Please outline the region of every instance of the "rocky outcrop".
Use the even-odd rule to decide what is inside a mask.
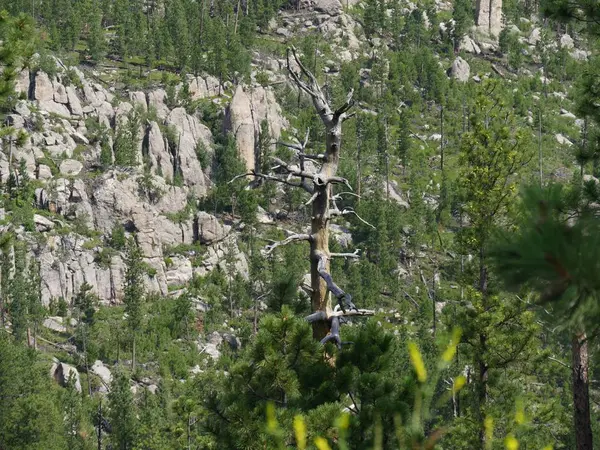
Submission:
[[[258,148],[258,141],[261,131],[261,124],[265,121],[272,140],[277,140],[281,135],[282,130],[288,126],[287,122],[283,117],[281,109],[276,101],[272,91],[261,87],[254,87],[247,92],[240,84],[236,90],[227,111],[227,128],[236,138],[236,142],[240,156],[248,170],[252,170],[257,166]]]
[[[199,196],[203,196],[207,193],[208,181],[204,174],[197,155],[196,151],[212,152],[212,135],[209,129],[204,125],[194,116],[189,115],[182,106],[172,110],[166,118],[166,123],[175,128],[178,134],[177,139],[177,149],[175,154],[176,164],[181,173],[185,185],[189,187],[193,193]]]
[[[228,127],[235,137],[238,150],[240,157],[249,171],[254,170],[256,166],[255,129],[251,103],[249,98],[240,84],[236,89],[228,110]]]
[[[152,173],[161,176],[166,180],[173,180],[174,171],[173,160],[173,156],[169,151],[167,140],[163,136],[159,125],[154,121],[150,123],[147,135],[148,153],[150,160]]]
[[[476,23],[478,32],[486,36],[497,38],[502,30],[503,26],[502,19],[502,0],[477,0]]]
[[[188,80],[189,91],[191,96],[193,100],[215,97],[219,95],[222,91],[222,88],[220,87],[218,79],[212,76],[201,77],[200,76],[196,77],[190,77]]]
[[[165,119],[169,113],[169,108],[165,105],[166,92],[162,89],[156,89],[148,94],[148,107],[156,112],[157,116],[161,119]]]
[[[30,127],[32,110],[36,111],[36,128],[28,130],[29,138],[24,145],[13,149],[13,161],[23,159],[30,176],[36,179],[35,207],[48,212],[34,215],[34,224],[38,233],[35,239],[25,232],[19,236],[27,240],[40,265],[42,301],[45,305],[60,298],[70,301],[87,282],[103,304],[121,302],[125,269],[123,253],[109,246],[111,232],[117,224],[125,227],[127,233],[136,239],[149,270],[144,279],[147,291],[169,296],[169,287],[182,286],[195,276],[202,276],[218,267],[228,271],[235,270],[248,278],[248,264],[228,226],[209,214],[200,212],[181,217],[190,199],[204,196],[209,188],[208,168],[201,167],[199,155],[211,162],[214,142],[209,129],[194,115],[181,108],[169,109],[165,102],[166,92],[160,89],[146,93],[139,91],[129,92],[129,101],[117,101],[111,92],[73,67],[80,80],[74,84],[61,71],[53,78],[39,71],[30,83],[27,70],[19,74],[18,89],[30,100],[21,100],[7,119],[17,129]],[[139,134],[139,152],[152,175],[148,179],[141,166],[98,171],[102,145],[108,145],[111,152],[114,133],[128,121],[128,114],[137,106],[156,110],[157,119],[143,124]],[[271,91],[260,88],[248,94],[259,118],[266,120],[278,136],[285,123]],[[219,82],[211,77],[195,77],[190,83],[192,98],[209,98],[219,95]],[[169,250],[182,244],[190,246],[195,243],[204,245],[202,252],[195,250],[173,256]],[[8,157],[0,152],[0,179],[6,182],[9,174]],[[54,319],[46,324],[62,331],[64,326]],[[171,185],[180,176],[181,185]],[[252,128],[261,124],[253,121]],[[96,120],[103,128],[97,129]],[[169,139],[164,131],[169,128]],[[56,117],[53,112],[66,118]]]

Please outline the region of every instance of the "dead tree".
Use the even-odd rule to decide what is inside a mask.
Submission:
[[[313,336],[323,342],[333,341],[341,348],[342,342],[339,333],[340,322],[344,316],[373,315],[373,311],[356,309],[350,294],[341,289],[334,281],[330,273],[330,262],[333,257],[350,258],[358,258],[358,252],[337,254],[329,252],[329,222],[337,216],[358,215],[352,208],[339,209],[335,203],[345,195],[355,195],[348,181],[337,175],[342,139],[342,123],[354,115],[348,111],[353,107],[352,90],[342,105],[335,109],[330,105],[315,76],[303,64],[298,57],[296,49],[292,47],[287,51],[287,67],[291,79],[300,90],[309,95],[317,113],[325,126],[326,134],[326,150],[324,154],[315,155],[306,153],[308,132],[303,142],[282,144],[295,150],[300,164],[286,162],[274,157],[275,165],[269,174],[253,171],[242,176],[248,175],[297,187],[305,190],[311,196],[307,204],[312,206],[310,233],[292,235],[283,240],[267,246],[264,253],[269,255],[276,247],[299,241],[307,241],[310,245],[311,279],[311,301],[313,313],[306,318],[313,326]],[[304,165],[308,159],[321,167],[316,171],[307,170]],[[333,185],[345,186],[345,191],[333,195]],[[335,297],[335,306],[331,296]],[[294,64],[298,72],[293,69]]]

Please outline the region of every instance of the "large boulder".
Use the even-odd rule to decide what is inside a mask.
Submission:
[[[74,87],[70,85],[66,87],[66,92],[68,100],[69,107],[72,115],[77,116],[83,116],[83,109],[81,103]]]
[[[66,333],[67,330],[65,325],[63,323],[63,317],[58,316],[54,317],[51,316],[44,319],[42,325],[46,328],[56,332],[62,333]]]
[[[54,93],[54,101],[58,103],[64,104],[68,104],[68,96],[65,88],[62,84],[57,81],[53,81]]]
[[[223,239],[228,231],[229,227],[225,227],[219,223],[217,218],[205,212],[199,212],[196,216],[196,221],[198,229],[197,233],[200,242],[207,245]]]
[[[35,90],[34,92],[35,100],[42,101],[54,101],[54,88],[52,82],[49,77],[45,72],[40,72],[36,73],[35,80]]]
[[[481,53],[481,49],[477,43],[469,36],[465,35],[461,41],[459,45],[459,50],[467,52],[465,53],[479,54]]]
[[[339,0],[313,0],[314,4],[314,9],[321,12],[331,15],[339,15],[342,9],[342,6]]]
[[[64,175],[74,176],[79,174],[83,168],[82,163],[76,160],[71,159],[67,159],[60,163],[59,171]]]
[[[96,360],[90,369],[90,372],[95,375],[101,380],[105,387],[109,387],[112,381],[112,374],[109,368],[104,365],[101,360]]]
[[[458,81],[463,82],[467,82],[470,77],[470,67],[467,61],[462,58],[459,55],[453,62],[451,67],[449,71],[450,76]]]
[[[81,393],[82,391],[79,373],[76,368],[68,364],[59,362],[58,360],[55,360],[52,365],[50,371],[50,375],[60,386],[64,387],[68,386],[69,381],[72,379],[74,380],[74,387],[77,392]]]

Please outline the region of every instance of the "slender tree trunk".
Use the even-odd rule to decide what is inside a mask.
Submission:
[[[135,372],[136,364],[136,343],[135,332],[133,333],[132,352],[132,372]]]
[[[97,416],[98,424],[97,445],[97,450],[102,450],[102,398],[100,398],[100,401],[98,407],[98,418]]]
[[[489,368],[485,358],[488,346],[487,340],[487,336],[485,332],[480,332],[479,337],[479,345],[477,358],[478,372],[478,387],[477,391],[478,409],[480,425],[480,440],[482,449],[486,449],[487,444],[485,425],[485,410],[487,405]],[[480,248],[479,263],[479,290],[482,296],[484,310],[486,307],[486,303],[488,287],[488,280],[487,269],[484,258],[484,251],[483,246]]]
[[[543,166],[542,131],[542,118],[541,105],[539,105],[538,116],[538,150],[539,166],[539,170],[540,186],[544,185],[543,184]]]
[[[590,416],[589,381],[589,359],[587,339],[585,333],[578,333],[572,337],[572,373],[573,395],[574,412],[573,413],[576,442],[576,450],[593,450],[593,439]]]

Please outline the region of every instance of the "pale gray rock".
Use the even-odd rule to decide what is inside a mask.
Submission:
[[[536,27],[532,31],[528,39],[528,43],[535,46],[541,39],[541,29]]]
[[[21,100],[16,103],[15,108],[15,112],[23,117],[30,117],[31,113],[26,101]]]
[[[59,362],[58,360],[55,360],[52,365],[50,371],[50,375],[59,385],[63,387],[67,387],[70,379],[75,379],[74,386],[75,390],[80,393],[82,391],[79,373],[76,368],[68,364]]]
[[[477,30],[481,33],[488,36],[497,38],[502,30],[503,26],[502,19],[502,0],[477,0],[476,20]]]
[[[201,77],[200,76],[196,77],[189,77],[189,91],[193,100],[213,97],[218,96],[221,91],[218,79],[212,76]]]
[[[391,180],[387,185],[384,179],[383,184],[383,189],[386,194],[389,194],[389,198],[395,202],[399,205],[407,209],[411,206],[409,204],[402,195],[401,190],[398,184],[395,180]]]
[[[254,170],[256,165],[255,146],[255,129],[250,99],[240,84],[238,85],[228,109],[228,127],[234,134],[238,151],[242,160],[245,164],[247,170]]]
[[[29,96],[30,82],[30,73],[28,69],[25,69],[18,73],[15,83],[15,91],[19,94],[23,95],[27,98]]]
[[[590,53],[586,51],[581,49],[573,49],[570,53],[571,57],[576,60],[579,61],[584,61],[588,59],[589,54]]]
[[[63,317],[57,316],[52,316],[45,318],[42,324],[44,327],[53,331],[61,333],[66,333],[67,330],[65,325],[63,323]]]
[[[73,176],[79,174],[83,168],[83,164],[76,160],[71,159],[67,159],[60,163],[59,171],[64,175],[68,175]]]
[[[34,91],[35,100],[42,101],[54,101],[54,88],[52,82],[47,74],[41,71],[36,74],[35,79],[35,93]]]
[[[352,243],[352,235],[348,229],[337,224],[330,224],[330,231],[333,238],[344,248],[349,248]]]
[[[167,285],[171,287],[182,286],[189,282],[193,276],[193,268],[190,260],[186,258],[177,256],[173,256],[171,259],[171,265],[167,268],[166,277]]]
[[[212,151],[212,135],[209,129],[205,125],[201,124],[197,118],[187,114],[184,108],[179,107],[172,110],[167,117],[166,123],[175,127],[178,133],[178,152],[179,164],[185,185],[189,187],[197,196],[204,196],[207,191],[207,180],[204,174],[196,153],[197,146],[201,145],[205,151]]]
[[[90,369],[90,372],[98,377],[107,388],[109,387],[112,381],[112,374],[109,368],[104,365],[102,361],[96,360]]]
[[[148,107],[155,110],[157,115],[161,119],[165,119],[169,114],[169,108],[165,105],[166,92],[162,89],[158,89],[153,91],[148,94]]]
[[[41,164],[38,166],[37,173],[37,178],[43,180],[47,180],[52,178],[52,173],[50,168],[46,165]]]
[[[54,101],[58,103],[64,104],[68,104],[68,96],[65,88],[60,82],[56,81],[53,82],[54,94]]]
[[[465,35],[461,41],[459,45],[460,50],[464,51],[468,53],[477,54],[481,54],[481,50],[479,46],[470,36],[466,35]]]
[[[562,134],[558,133],[560,134],[555,134],[555,138],[559,144],[568,146],[569,147],[573,145],[571,141],[566,137]]]
[[[38,101],[38,105],[39,109],[50,113],[69,118],[71,114],[69,110],[66,105],[50,100],[46,101],[44,100],[42,101]]]
[[[102,102],[102,100],[98,98],[92,86],[86,81],[82,82],[82,86],[84,97],[84,102],[94,107],[99,106]]]
[[[7,124],[15,129],[20,129],[24,128],[24,124],[25,124],[24,118],[20,115],[16,114],[11,114],[6,116],[6,120]]]
[[[314,0],[314,9],[329,15],[339,15],[342,9],[342,6],[339,0]]]
[[[154,121],[150,123],[148,134],[148,152],[150,160],[152,173],[162,176],[165,180],[173,180],[173,157],[168,148],[168,144],[165,137],[163,137],[161,130],[158,124]]]
[[[89,145],[89,141],[84,135],[79,132],[76,131],[70,134],[70,135],[76,143],[85,145]]]
[[[468,81],[470,77],[470,68],[469,63],[459,56],[453,62],[449,72],[451,77],[456,79],[456,80],[464,83]]]
[[[71,113],[74,116],[83,116],[84,112],[80,101],[76,91],[75,87],[71,85],[66,87],[66,93],[68,98],[68,102]]]
[[[561,117],[567,118],[575,120],[576,118],[576,116],[572,113],[563,108],[561,108],[560,113]]]
[[[230,228],[220,224],[217,218],[205,212],[198,212],[196,216],[196,221],[198,228],[198,237],[201,243],[208,245],[221,240],[225,237],[229,229]]]
[[[569,49],[573,49],[574,47],[574,42],[573,38],[569,35],[565,34],[560,37],[560,44],[561,48]]]
[[[134,105],[138,105],[143,109],[141,110],[147,111],[148,107],[148,106],[145,93],[140,91],[129,92],[129,98],[132,104]]]
[[[239,153],[248,170],[253,170],[256,165],[256,157],[255,153],[256,139],[261,131],[261,122],[266,121],[269,133],[273,141],[278,140],[283,129],[287,128],[288,124],[284,118],[280,107],[276,100],[272,91],[261,86],[255,87],[246,92],[240,85],[236,90],[227,111],[227,128],[234,133]]]
[[[33,220],[36,228],[36,231],[41,232],[46,232],[51,230],[54,228],[54,224],[52,221],[45,217],[38,214],[34,214]]]

